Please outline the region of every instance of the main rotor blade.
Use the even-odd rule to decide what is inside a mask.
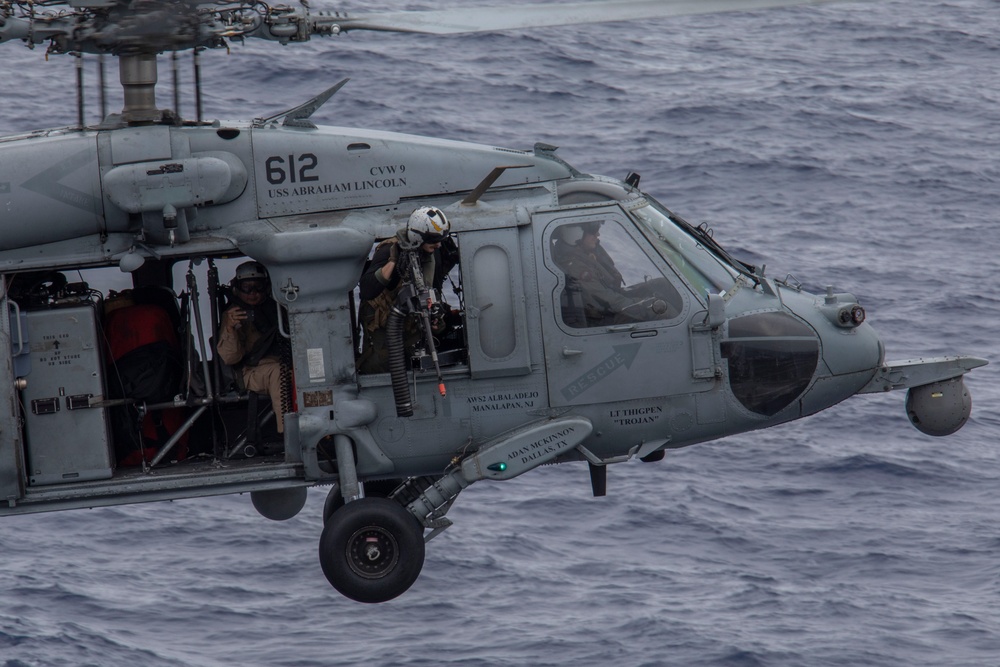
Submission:
[[[342,30],[362,29],[368,30],[433,34],[453,34],[523,29],[554,26],[624,21],[734,11],[750,11],[760,9],[820,4],[844,0],[604,0],[591,2],[493,7],[480,7],[419,11],[405,11],[334,19]]]

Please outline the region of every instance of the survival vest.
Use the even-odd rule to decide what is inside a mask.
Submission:
[[[401,279],[394,288],[386,288],[377,296],[365,302],[362,306],[368,306],[360,310],[363,326],[370,332],[386,327],[389,315],[395,303],[403,281]],[[419,253],[421,255],[422,267],[425,284],[429,286],[433,284],[435,269],[435,259],[433,254]],[[375,255],[383,248],[398,244],[398,240],[395,236],[383,241],[376,247]],[[381,269],[381,265],[375,269]]]

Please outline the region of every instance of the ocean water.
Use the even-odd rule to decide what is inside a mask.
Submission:
[[[582,171],[618,176],[639,171],[644,189],[692,222],[708,221],[728,250],[780,277],[790,274],[814,291],[829,285],[857,294],[893,360],[961,352],[995,362],[966,376],[975,407],[966,428],[947,438],[926,437],[908,425],[901,393],[858,397],[808,419],[671,452],[658,464],[627,463],[610,467],[607,498],[592,499],[585,465],[550,466],[506,483],[480,483],[465,491],[450,514],[456,525],[430,543],[422,575],[406,595],[378,606],[343,599],[325,582],[316,557],[325,489],[314,489],[302,514],[279,524],[259,517],[244,495],[0,519],[0,667],[443,665],[815,666],[1000,666],[1000,366],[997,362],[1000,149],[999,4],[994,0],[885,0],[866,3],[450,38],[354,33],[297,47],[258,43],[202,55],[207,117],[252,118],[292,107],[346,76],[352,81],[315,115],[324,124],[393,130],[521,148],[543,140]],[[0,48],[0,134],[75,123],[72,60],[9,44]],[[380,0],[352,11],[421,8],[432,5]],[[169,107],[169,67],[162,65],[159,103]],[[181,110],[194,114],[189,95]]]

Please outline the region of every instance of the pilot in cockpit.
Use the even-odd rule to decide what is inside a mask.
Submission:
[[[660,294],[662,278],[627,287],[622,275],[611,256],[600,243],[602,221],[563,225],[556,231],[552,248],[553,259],[567,276],[566,293],[563,299],[564,321],[575,327],[590,327],[664,319],[670,316],[664,294]],[[583,318],[573,314],[582,308]]]

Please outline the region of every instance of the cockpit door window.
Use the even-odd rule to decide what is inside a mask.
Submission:
[[[549,248],[552,261],[565,277],[559,299],[563,324],[578,329],[619,325],[642,322],[657,322],[675,319],[683,311],[684,301],[676,288],[665,277],[622,226],[614,221],[595,218],[580,222],[569,222],[556,226],[549,237]]]
[[[692,380],[691,337],[686,323],[697,303],[683,282],[655,252],[617,204],[601,207],[536,213],[532,218],[538,246],[538,286],[541,297],[544,356],[550,403],[552,407],[635,400],[706,392],[714,386],[714,379]]]

